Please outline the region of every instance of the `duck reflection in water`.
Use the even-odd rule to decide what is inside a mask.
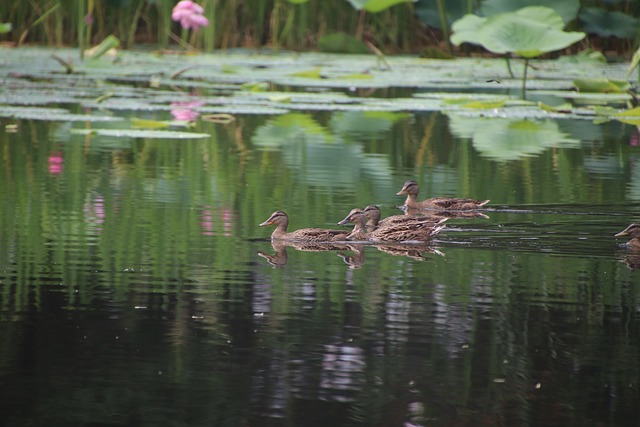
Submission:
[[[627,242],[621,245],[626,248],[628,252],[624,259],[624,261],[629,268],[637,269],[640,268],[640,224],[633,223],[620,232],[614,235],[614,237],[624,237],[629,236],[632,238]]]
[[[385,244],[353,243],[355,244],[321,243],[311,244],[305,243],[277,241],[271,241],[273,253],[258,251],[258,255],[263,258],[272,266],[278,268],[284,267],[288,261],[288,257],[287,248],[292,248],[299,251],[308,252],[324,252],[337,251],[336,255],[340,257],[351,269],[357,269],[362,267],[365,263],[365,248],[369,247],[373,247],[382,252],[395,256],[404,256],[419,261],[424,261],[430,259],[424,256],[425,253],[433,254],[444,256],[442,252],[428,244],[397,245]]]
[[[353,250],[352,246],[348,244],[332,243],[313,243],[273,240],[270,242],[275,253],[271,254],[262,251],[258,251],[259,256],[266,259],[268,263],[275,267],[282,267],[288,263],[288,257],[287,248],[290,247],[296,250],[304,252],[323,252],[343,250]]]

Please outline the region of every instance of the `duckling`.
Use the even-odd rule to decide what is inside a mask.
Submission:
[[[632,223],[627,228],[613,236],[618,237],[631,236],[632,238],[625,244],[629,247],[636,250],[640,250],[640,224]]]
[[[373,242],[422,242],[430,240],[443,229],[446,225],[426,220],[419,220],[391,226],[381,227],[368,233],[366,229],[367,218],[363,210],[359,209],[353,209],[343,220],[338,223],[340,226],[350,222],[355,224],[354,228],[351,233],[347,236],[347,240],[367,240]]]
[[[417,182],[414,180],[410,180],[405,182],[401,190],[395,195],[408,195],[403,205],[409,208],[420,209],[443,210],[471,210],[479,208],[487,204],[491,200],[480,200],[465,198],[455,198],[439,197],[427,199],[418,203],[417,198],[419,190]]]
[[[343,230],[333,230],[314,228],[305,228],[296,230],[291,232],[287,232],[289,220],[288,215],[284,212],[279,210],[272,213],[270,217],[259,225],[260,227],[270,225],[277,225],[271,236],[272,240],[294,241],[303,242],[311,242],[315,243],[322,242],[345,241],[349,233]]]
[[[440,216],[430,215],[426,215],[422,211],[420,215],[416,215],[419,211],[414,209],[406,211],[404,215],[393,215],[381,219],[381,212],[378,206],[374,205],[370,205],[364,208],[364,213],[368,220],[366,224],[366,228],[369,232],[381,227],[395,226],[417,221],[422,222],[431,222],[435,224],[439,224],[446,221],[449,218],[444,218]]]

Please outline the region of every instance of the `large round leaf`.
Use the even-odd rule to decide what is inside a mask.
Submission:
[[[639,23],[638,19],[620,12],[614,11],[610,11],[600,8],[584,8],[580,13],[579,18],[585,31],[589,33],[595,33],[602,37],[610,37],[629,38],[634,39],[637,35]]]
[[[519,9],[529,6],[545,6],[554,9],[562,18],[565,24],[575,19],[578,13],[580,6],[580,0],[484,0],[481,5],[480,11],[483,16],[487,17],[507,12],[513,12]]]
[[[488,50],[494,53],[514,53],[526,58],[531,58],[549,52],[565,48],[585,37],[583,32],[566,32],[562,31],[564,24],[561,17],[551,8],[533,6],[520,9],[515,12],[504,13],[487,18],[483,18],[473,15],[467,15],[453,24],[452,28],[454,32],[451,37],[451,41],[458,45],[466,42],[481,45]]]

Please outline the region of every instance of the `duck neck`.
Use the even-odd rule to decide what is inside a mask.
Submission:
[[[366,239],[368,234],[366,230],[366,226],[364,222],[358,222],[360,223],[356,223],[351,233],[348,235],[347,239],[350,240],[364,240]]]
[[[272,240],[273,239],[280,240],[286,238],[288,234],[287,232],[288,222],[289,221],[285,222],[278,223],[271,235]]]
[[[408,194],[406,199],[404,205],[410,208],[411,208],[417,205],[417,195],[415,194]]]

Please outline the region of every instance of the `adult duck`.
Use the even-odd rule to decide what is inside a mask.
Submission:
[[[270,218],[259,224],[260,227],[272,225],[276,226],[271,235],[271,240],[318,243],[325,242],[345,241],[349,233],[344,230],[334,230],[315,228],[306,228],[300,229],[290,232],[287,231],[289,220],[288,216],[284,211],[278,210],[271,214]]]
[[[342,225],[349,223],[354,223],[354,228],[351,233],[347,236],[347,240],[360,241],[383,242],[408,243],[421,242],[429,241],[443,229],[445,229],[444,220],[438,223],[425,219],[393,225],[378,228],[372,231],[367,231],[366,224],[368,219],[364,211],[360,209],[354,209],[342,220],[337,224]]]
[[[487,204],[491,200],[479,200],[467,198],[453,198],[441,197],[431,198],[418,202],[417,197],[419,192],[418,183],[414,180],[410,180],[405,182],[401,190],[396,195],[406,195],[407,197],[403,205],[410,209],[429,210],[470,210],[477,209]]]
[[[640,250],[640,224],[632,223],[626,228],[622,231],[613,236],[618,237],[631,236],[632,238],[625,245],[636,250]]]
[[[425,215],[425,213],[414,209],[406,211],[404,215],[393,215],[381,219],[381,211],[377,205],[370,205],[364,208],[364,213],[367,218],[366,227],[368,231],[372,231],[380,227],[396,226],[413,222],[431,222],[435,224],[443,223],[448,219],[441,216],[433,215]]]

